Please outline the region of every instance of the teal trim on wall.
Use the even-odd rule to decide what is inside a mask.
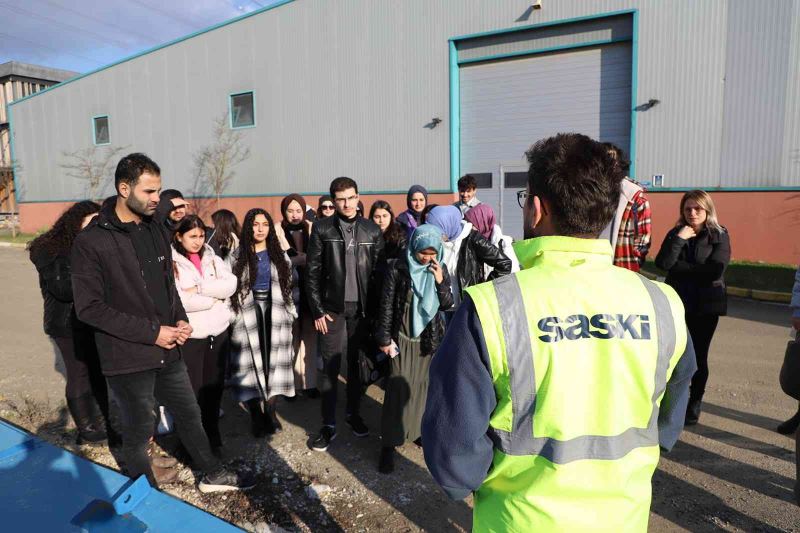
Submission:
[[[458,61],[459,65],[502,59],[559,51],[596,46],[622,42],[630,42],[632,38],[619,38],[617,39],[607,39],[583,42],[584,43],[576,43],[515,52],[466,59]]]
[[[629,172],[629,176],[635,179],[636,173],[636,144],[637,122],[637,111],[636,111],[638,96],[638,33],[639,13],[637,9],[632,12],[633,19],[632,23],[633,27],[632,50],[631,62],[632,66],[631,89],[631,117],[630,136],[629,159],[630,163]]]
[[[459,36],[450,38],[450,41],[456,41],[488,36],[510,33],[572,23],[596,19],[605,18],[635,13],[635,9],[624,10],[609,12],[598,14],[546,22],[530,25],[516,27],[489,31]]]
[[[98,115],[92,117],[91,121],[92,129],[92,134],[93,144],[96,146],[105,146],[111,144],[110,121],[109,115]],[[96,124],[95,120],[99,118],[106,118],[108,126],[108,134],[109,142],[103,143],[97,143],[97,135]]]
[[[279,7],[294,1],[295,0],[279,0],[273,4],[232,19],[216,24],[146,50],[101,67],[92,71],[77,76],[26,97],[16,100],[8,104],[9,108],[14,105],[59,88],[78,80],[97,73],[112,67],[132,60],[178,43],[231,24]]]
[[[457,192],[457,182],[460,177],[460,77],[458,61],[458,55],[454,41],[449,41],[449,70],[450,92],[450,163],[451,171],[450,180],[451,192]]]
[[[234,130],[254,128],[257,124],[256,107],[256,101],[255,90],[251,90],[247,91],[241,91],[234,93],[228,95],[229,124],[229,127]],[[252,94],[253,110],[253,125],[235,126],[233,124],[233,98],[240,95],[244,95],[247,94]]]

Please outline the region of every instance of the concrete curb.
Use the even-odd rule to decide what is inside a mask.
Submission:
[[[0,247],[5,248],[18,248],[23,249],[25,248],[27,244],[25,243],[18,243],[4,242],[0,241]]]
[[[792,294],[784,292],[770,291],[744,288],[728,286],[726,290],[729,296],[733,296],[761,301],[776,303],[782,303],[789,304],[791,301]],[[645,271],[639,273],[652,280],[663,281],[662,278],[653,273]]]

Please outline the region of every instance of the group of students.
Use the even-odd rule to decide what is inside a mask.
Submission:
[[[198,487],[205,492],[247,488],[254,483],[249,476],[227,471],[220,461],[223,440],[218,423],[223,390],[249,411],[253,436],[263,437],[283,429],[276,412],[280,398],[291,400],[299,393],[321,402],[322,426],[309,445],[323,452],[337,436],[336,411],[338,378],[343,360],[347,366],[345,421],[358,438],[370,434],[358,410],[366,388],[360,371],[366,356],[382,353],[389,362],[382,383],[386,391],[380,429],[382,444],[377,468],[385,474],[394,470],[394,449],[409,440],[421,445],[421,422],[426,403],[429,366],[466,288],[519,271],[510,238],[502,233],[491,207],[477,200],[475,179],[468,175],[458,180],[459,201],[452,205],[433,205],[424,186],[414,184],[407,193],[407,209],[395,217],[391,204],[378,199],[366,215],[355,180],[336,177],[314,211],[299,194],[291,194],[282,199],[279,223],[265,209],[249,209],[240,226],[233,212],[222,209],[212,215],[213,227],[208,227],[176,190],[162,191],[159,166],[143,154],[130,154],[119,162],[115,175],[116,194],[101,205],[85,200],[70,207],[49,230],[29,244],[31,259],[38,269],[45,305],[44,328],[60,348],[67,371],[67,404],[78,429],[79,442],[121,441],[124,472],[133,477],[145,474],[154,486],[176,480],[175,459],[161,456],[151,442],[159,404],[172,414],[183,446],[204,475]],[[708,374],[707,353],[719,315],[725,312],[723,275],[731,254],[727,231],[718,223],[710,195],[694,190],[683,197],[679,222],[666,238],[656,260],[683,301],[700,368],[694,378],[686,423],[696,423]],[[650,241],[650,207],[643,189],[625,178],[615,217],[600,236],[611,241],[616,265],[638,271],[648,252]],[[609,152],[625,171],[627,163],[620,149],[608,144]],[[109,424],[109,395],[119,412],[119,423]]]

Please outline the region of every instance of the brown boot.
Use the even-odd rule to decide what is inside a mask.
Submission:
[[[178,479],[178,471],[172,468],[165,468],[159,467],[153,464],[151,467],[153,474],[158,486],[175,483]]]
[[[173,457],[161,455],[158,450],[154,441],[150,441],[147,450],[148,455],[150,458],[153,467],[164,468],[171,468],[176,466],[179,462]]]

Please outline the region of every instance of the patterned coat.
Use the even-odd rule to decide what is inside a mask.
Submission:
[[[293,366],[292,325],[297,316],[294,304],[291,300],[284,302],[276,266],[271,263],[271,343],[268,376],[263,367],[258,330],[257,307],[251,291],[244,297],[241,313],[236,315],[232,325],[228,383],[236,400],[242,402],[255,398],[268,399],[276,395],[295,396]],[[233,263],[238,255],[238,249],[231,254]],[[246,269],[242,277],[249,276]],[[285,260],[289,262],[288,256],[284,255]]]

